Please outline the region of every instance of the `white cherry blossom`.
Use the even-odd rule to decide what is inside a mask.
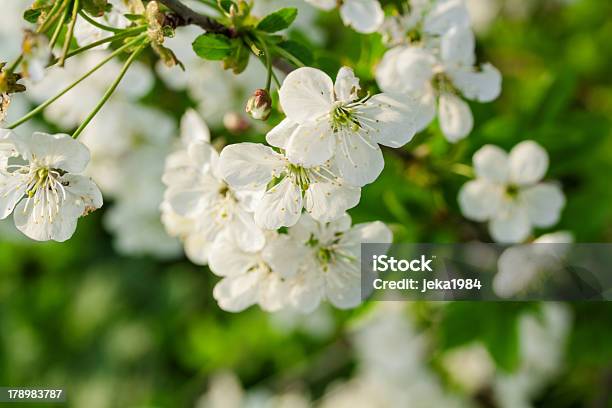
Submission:
[[[410,45],[400,45],[387,51],[376,70],[377,83],[383,91],[391,90],[407,93],[414,96],[420,100],[424,114],[419,122],[418,131],[426,127],[437,114],[442,132],[449,141],[455,142],[467,136],[473,127],[473,118],[469,105],[459,97],[480,102],[489,102],[497,98],[501,91],[501,74],[493,65],[486,63],[475,67],[475,38],[469,27],[461,25],[451,26],[442,36],[438,46],[433,48]]]
[[[458,198],[462,213],[468,218],[475,221],[489,221],[489,230],[492,237],[496,242],[511,243],[522,242],[528,237],[533,227],[549,228],[557,223],[562,209],[565,203],[565,198],[559,186],[550,182],[541,182],[548,167],[548,154],[540,145],[532,141],[524,141],[515,146],[509,154],[494,145],[486,145],[474,154],[473,161],[476,179],[465,184],[460,191]]]
[[[343,309],[355,307],[361,303],[361,272],[360,268],[362,243],[390,243],[393,235],[386,225],[381,222],[375,222],[360,224],[351,227],[351,218],[347,213],[337,220],[326,223],[320,223],[305,213],[296,225],[288,230],[289,235],[294,239],[309,249],[309,253],[303,260],[298,273],[287,281],[288,302],[295,308],[305,313],[309,313],[316,309],[322,301],[326,300],[335,306]]]
[[[12,212],[16,227],[29,238],[39,241],[55,240],[61,242],[68,240],[75,232],[78,218],[102,207],[102,197],[98,188],[91,179],[77,174],[84,171],[89,160],[89,151],[83,144],[64,134],[51,135],[37,132],[27,137],[18,137],[14,133],[4,131],[0,135],[0,200],[0,219],[6,219]]]
[[[261,227],[267,229],[277,229],[283,226],[294,226],[300,218],[303,208],[315,218],[324,222],[334,220],[342,216],[346,210],[358,204],[360,197],[360,188],[349,185],[341,178],[332,163],[307,167],[291,163],[285,155],[275,152],[271,147],[253,143],[240,143],[225,147],[221,153],[219,168],[220,174],[231,187],[239,191],[256,191],[264,193],[253,204],[255,222]]]
[[[194,262],[205,263],[209,246],[222,232],[227,232],[243,251],[260,251],[265,242],[264,233],[255,225],[251,209],[253,194],[234,190],[224,182],[220,174],[219,155],[209,142],[210,136],[208,128],[194,111],[188,111],[181,122],[182,147],[170,155],[166,162],[166,169],[162,178],[167,187],[163,204],[177,216],[192,221],[191,232],[182,235],[185,241],[187,254]]]
[[[263,310],[271,312],[281,310],[286,304],[286,279],[296,274],[300,260],[306,255],[306,247],[288,235],[269,231],[266,235],[266,245],[258,251],[248,252],[241,249],[229,234],[223,233],[212,245],[209,256],[209,266],[212,272],[224,278],[214,288],[213,295],[223,310],[234,312],[238,312],[258,303]]]
[[[280,104],[288,117],[267,135],[267,141],[272,145],[286,150],[286,156],[292,163],[305,166],[321,165],[334,156],[341,176],[350,184],[360,186],[373,182],[380,174],[384,166],[384,160],[379,144],[396,148],[402,146],[411,140],[415,133],[419,112],[417,102],[408,96],[390,93],[384,93],[359,99],[358,94],[360,88],[358,79],[350,68],[342,67],[338,73],[335,84],[327,74],[315,68],[305,67],[294,71],[287,76],[279,91]]]
[[[340,15],[344,24],[351,27],[358,32],[367,34],[375,32],[383,24],[384,18],[384,12],[380,4],[377,0],[345,0],[341,2],[334,0],[305,0],[314,6],[327,11],[339,7]]]
[[[573,237],[570,232],[560,231],[553,233],[545,234],[537,238],[531,244],[511,246],[503,251],[498,260],[498,271],[493,280],[493,290],[499,297],[506,298],[525,292],[543,281],[547,273],[553,273],[562,267],[564,259],[569,248],[569,244],[573,242]]]

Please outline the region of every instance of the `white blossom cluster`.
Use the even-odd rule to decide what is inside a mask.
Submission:
[[[450,142],[455,142],[466,137],[471,132],[473,125],[473,118],[470,107],[462,98],[482,102],[489,102],[497,98],[501,91],[501,73],[489,63],[477,64],[475,53],[475,38],[471,28],[468,9],[462,0],[411,0],[408,14],[389,17],[381,29],[392,48],[387,51],[376,69],[376,79],[379,86],[383,91],[391,90],[408,93],[418,99],[422,106],[422,114],[419,119],[418,130],[422,130],[437,116],[441,131]]]
[[[307,213],[302,214],[302,195],[325,201],[329,198],[314,186],[312,193],[295,189],[295,195],[288,198],[272,194],[269,184],[283,172],[286,184],[299,176],[303,182],[309,181],[310,173],[287,170],[292,164],[282,155],[263,145],[245,143],[227,146],[219,155],[210,142],[210,134],[206,125],[193,110],[184,115],[181,125],[181,146],[167,158],[163,180],[167,187],[162,207],[162,219],[169,233],[179,237],[184,242],[186,254],[195,263],[208,265],[213,272],[222,278],[212,293],[224,310],[239,311],[257,303],[266,311],[276,311],[286,307],[305,312],[314,311],[324,299],[341,308],[356,307],[361,301],[360,258],[360,244],[364,242],[391,242],[391,233],[384,224],[377,222],[351,226],[351,218],[342,210],[334,217],[317,220]],[[291,208],[284,206],[294,205],[289,223],[284,221]],[[277,231],[282,226],[290,226],[285,232]],[[237,149],[248,149],[242,152],[234,153]]]
[[[534,398],[559,372],[571,324],[571,313],[564,305],[553,303],[541,305],[541,311],[524,313],[518,317],[519,346],[518,369],[511,373],[498,369],[487,348],[480,342],[470,343],[442,351],[438,368],[443,371],[444,377],[428,363],[434,351],[439,352],[429,332],[419,329],[406,303],[389,302],[379,304],[355,322],[354,328],[350,333],[350,341],[357,365],[352,377],[332,383],[321,397],[314,400],[302,390],[299,383],[275,393],[261,387],[244,390],[234,373],[222,372],[213,377],[206,393],[196,402],[196,407],[224,407],[245,408],[254,406],[340,408],[400,407],[407,406],[418,408],[443,407],[472,407],[476,396],[488,390],[495,405],[504,408],[530,407]],[[450,381],[455,386],[465,390],[464,395],[449,391],[445,382]]]

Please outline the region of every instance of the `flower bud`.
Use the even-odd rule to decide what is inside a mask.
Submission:
[[[246,105],[245,111],[253,118],[257,120],[267,120],[271,113],[272,101],[269,94],[266,90],[262,89],[257,89],[249,99]]]
[[[238,134],[242,133],[246,131],[250,128],[251,124],[247,118],[243,114],[236,112],[227,112],[223,118],[223,123],[227,130],[234,134]]]

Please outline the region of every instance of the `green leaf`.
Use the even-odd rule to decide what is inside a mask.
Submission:
[[[206,33],[201,35],[196,38],[192,45],[194,51],[199,57],[210,60],[222,60],[232,54],[233,49],[236,45],[226,36],[219,34]]]
[[[304,45],[298,42],[291,40],[290,40],[279,43],[277,46],[281,48],[290,54],[298,60],[305,65],[311,65],[314,59],[312,52]]]
[[[297,15],[298,11],[296,8],[283,8],[272,13],[263,18],[257,25],[256,28],[262,31],[271,33],[288,28],[295,19]]]
[[[38,19],[42,12],[42,9],[38,8],[39,9],[30,9],[26,10],[23,14],[23,18],[30,23],[36,23]]]

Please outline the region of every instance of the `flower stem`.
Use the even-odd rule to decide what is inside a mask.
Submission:
[[[123,30],[119,33],[110,37],[104,38],[69,52],[66,56],[66,59],[77,55],[88,50],[96,47],[100,45],[133,36],[140,33],[146,31],[147,27],[145,26],[139,26],[131,29]],[[49,66],[54,66],[57,62],[56,58]]]
[[[79,0],[74,0],[73,8],[72,13],[71,19],[68,27],[68,31],[63,45],[62,54],[59,61],[59,66],[63,67],[71,42],[73,37],[74,29],[78,16],[79,4]]]
[[[98,103],[94,109],[71,136],[75,139],[79,137],[79,136],[86,127],[100,110],[112,95],[123,78],[127,72],[130,66],[135,59],[138,55],[144,48],[144,43],[137,47],[128,58],[118,76],[108,89],[102,98]]]
[[[22,62],[23,58],[23,54],[24,53],[20,54],[14,62],[10,64],[10,65],[6,70],[7,73],[9,74],[13,72],[19,65]]]
[[[123,31],[122,29],[113,27],[100,23],[95,20],[82,10],[79,10],[79,15],[85,20],[92,25],[105,31],[107,31],[115,33],[119,33]]]
[[[298,67],[304,67],[305,65],[298,59],[290,53],[280,47],[276,46],[275,45],[274,49],[276,52],[286,59],[290,61],[295,65]]]
[[[115,51],[70,85],[62,90],[56,95],[48,99],[20,119],[6,127],[8,129],[13,129],[30,119],[43,110],[77,85],[87,78],[112,59],[134,45],[146,37],[140,36],[135,39],[127,43]]]
[[[37,30],[37,33],[42,33],[49,29],[53,24],[57,18],[63,14],[64,9],[68,6],[69,0],[57,0],[52,7],[46,20],[41,24]]]
[[[55,45],[64,25],[64,21],[68,11],[67,7],[63,13],[63,14],[54,31],[49,42],[49,48],[52,49]]]
[[[266,59],[266,63],[267,77],[265,90],[266,89],[269,93],[271,84],[272,76],[272,57],[269,51],[269,49],[266,43],[266,41],[259,36],[256,37],[263,49]]]

